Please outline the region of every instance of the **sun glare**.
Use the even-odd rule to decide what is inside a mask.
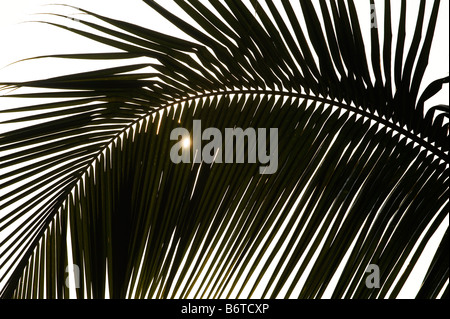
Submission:
[[[183,148],[189,148],[191,144],[190,138],[188,137],[184,137],[182,140],[182,144]]]

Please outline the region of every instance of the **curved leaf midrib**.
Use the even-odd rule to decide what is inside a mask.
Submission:
[[[353,106],[350,106],[344,103],[329,99],[312,95],[295,92],[266,90],[262,89],[229,89],[225,91],[218,91],[206,93],[201,93],[173,101],[152,109],[127,124],[112,137],[109,142],[105,142],[103,147],[97,150],[99,151],[92,154],[92,161],[86,165],[84,170],[80,172],[78,180],[82,178],[92,164],[104,151],[130,128],[134,126],[140,121],[164,109],[168,108],[177,104],[186,102],[197,99],[216,96],[216,97],[234,94],[252,94],[275,95],[293,98],[300,98],[323,103],[341,108],[353,112],[378,123],[384,125],[389,128],[410,139],[426,149],[443,161],[448,163],[448,155],[433,145],[422,139],[412,133],[381,117]],[[70,189],[74,188],[68,185]]]
[[[347,104],[333,100],[313,95],[305,94],[296,92],[280,91],[257,89],[233,89],[230,90],[215,92],[201,94],[178,100],[164,105],[156,109],[156,111],[166,108],[178,103],[186,102],[193,99],[214,96],[218,96],[232,94],[256,94],[275,95],[296,98],[300,98],[320,102],[341,108],[353,112],[387,127],[410,139],[426,149],[443,161],[449,163],[448,156],[443,151],[409,131],[379,116],[369,112]]]

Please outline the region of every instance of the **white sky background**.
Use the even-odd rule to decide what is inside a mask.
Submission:
[[[114,52],[115,50],[104,45],[98,44],[66,31],[46,24],[25,22],[40,20],[64,22],[63,20],[39,14],[51,12],[64,14],[83,19],[83,15],[76,14],[76,9],[54,6],[45,6],[46,4],[57,3],[68,4],[95,12],[109,17],[127,21],[176,36],[183,37],[183,33],[168,23],[141,0],[0,0],[0,81],[19,81],[44,78],[76,72],[81,72],[116,65],[120,65],[128,63],[127,61],[79,61],[60,59],[50,59],[28,61],[6,66],[21,59],[43,55],[65,53]],[[422,89],[433,80],[447,76],[449,72],[449,0],[442,0],[436,33],[428,68],[423,83]],[[410,298],[414,297],[434,252],[434,248],[439,242],[446,225],[440,228],[440,233],[435,236],[430,244],[430,254],[422,258],[424,262],[412,275],[399,297],[404,298]],[[414,31],[418,0],[408,0],[407,37],[406,41],[408,45]],[[0,109],[26,104],[33,104],[32,100],[21,101],[9,98],[0,98]],[[428,106],[441,103],[448,104],[449,89],[447,84],[439,95],[429,101]],[[379,24],[382,24],[382,13],[384,1],[376,0]],[[370,16],[369,1],[357,0],[355,4],[367,8],[367,15]],[[394,0],[392,12],[393,20],[399,11],[400,1]],[[0,132],[11,129],[11,125],[0,125]],[[0,122],[9,118],[4,114],[0,114]],[[432,1],[427,3],[427,13],[430,12]],[[362,30],[366,35],[369,31],[369,25],[365,24],[367,28]],[[182,16],[182,11],[172,11],[173,12]],[[370,50],[370,40],[365,47]],[[172,1],[159,1],[164,4]],[[68,25],[74,22],[68,21]]]

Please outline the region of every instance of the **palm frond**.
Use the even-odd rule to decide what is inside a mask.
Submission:
[[[62,23],[44,22],[107,45],[118,52],[53,55],[45,57],[71,59],[145,59],[149,62],[122,64],[115,67],[33,81],[0,83],[5,88],[34,88],[32,93],[9,93],[7,97],[43,99],[43,103],[15,108],[1,108],[0,113],[17,113],[13,119],[3,123],[26,123],[37,120],[42,122],[0,134],[4,193],[1,197],[0,231],[7,234],[1,243],[2,298],[69,298],[71,293],[66,284],[67,266],[71,262],[79,267],[81,279],[75,295],[80,298],[243,298],[258,296],[266,298],[320,298],[331,289],[333,298],[396,298],[433,234],[448,219],[449,191],[449,105],[437,105],[426,110],[425,102],[439,91],[449,78],[436,79],[420,94],[438,16],[440,0],[433,3],[428,17],[425,2],[421,0],[411,44],[405,43],[406,0],[401,3],[398,35],[391,34],[394,27],[390,1],[386,0],[382,33],[372,27],[369,40],[363,36],[362,23],[371,23],[369,12],[359,12],[352,1],[254,1],[175,1],[196,24],[190,24],[155,1],[143,1],[187,34],[185,40],[79,8],[91,18],[78,21],[84,28],[69,28]],[[278,168],[275,174],[259,174],[258,164],[183,163],[175,164],[170,161],[170,130],[182,126],[192,132],[194,119],[201,119],[202,126],[223,129],[233,127],[278,128]],[[448,238],[446,233],[416,297],[437,298],[448,280]],[[380,287],[371,289],[366,285],[367,269],[372,263],[380,268]]]

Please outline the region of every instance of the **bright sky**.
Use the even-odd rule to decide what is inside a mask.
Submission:
[[[72,61],[62,60],[49,60],[29,61],[8,66],[7,65],[21,59],[42,55],[61,53],[77,53],[114,51],[109,48],[65,31],[45,24],[38,23],[24,22],[29,21],[44,20],[61,21],[40,13],[56,12],[72,16],[76,19],[83,16],[74,14],[76,10],[69,8],[45,5],[53,3],[63,3],[87,9],[101,14],[110,17],[124,20],[177,36],[184,36],[181,32],[169,25],[141,0],[63,0],[59,1],[43,0],[16,0],[12,1],[0,0],[0,81],[14,81],[44,78],[74,72],[80,72],[106,66],[109,62],[100,65],[98,61],[77,63]],[[448,76],[449,68],[449,0],[442,1],[436,36],[430,60],[430,65],[423,81],[428,84],[431,80]],[[426,268],[427,262],[431,256],[424,256],[425,266],[418,270],[415,278],[403,291],[400,297],[407,298],[411,297],[410,292],[416,291]],[[414,11],[418,6],[419,0],[409,0],[408,5],[412,13],[409,17],[407,31],[414,30]],[[448,104],[448,84],[439,96],[430,101],[430,105],[436,102]],[[0,102],[0,108],[9,108],[24,102],[3,98]],[[393,16],[398,9],[400,1],[391,1],[394,3]],[[431,246],[436,245],[441,237],[437,236]],[[5,125],[0,128],[0,132],[11,128]],[[356,1],[356,5],[368,6],[361,1]],[[182,16],[182,12],[171,9],[176,14]],[[6,119],[6,115],[0,115],[0,121]],[[384,3],[384,1],[376,1],[379,9],[379,3]]]

